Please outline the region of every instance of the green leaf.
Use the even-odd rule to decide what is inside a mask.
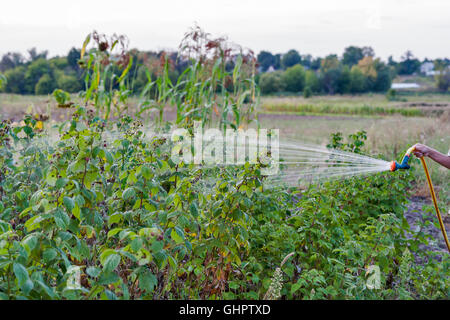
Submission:
[[[180,230],[179,228],[175,227],[171,232],[171,238],[178,244],[182,243],[184,240],[184,236]],[[181,232],[181,236],[180,234]]]
[[[115,254],[116,254],[116,251],[112,249],[107,249],[103,251],[100,256],[100,261],[102,264],[103,265],[105,264],[106,260],[110,255]]]
[[[149,293],[153,291],[157,284],[157,280],[155,276],[148,270],[145,271],[139,275],[139,285],[140,289],[145,291]]]
[[[64,195],[63,202],[63,203],[66,208],[68,212],[72,212],[75,206],[75,202],[72,198],[65,196]]]
[[[135,191],[133,187],[128,187],[130,188],[125,189],[122,195],[122,197],[124,201],[128,201],[129,200],[135,196]]]
[[[59,178],[56,180],[55,187],[58,189],[60,189],[66,186],[66,184],[70,181],[66,178]]]
[[[66,230],[70,222],[70,218],[69,217],[64,211],[59,208],[57,208],[54,213],[53,216],[54,219],[57,226],[62,229]]]
[[[40,227],[39,223],[44,220],[46,220],[40,215],[36,215],[25,222],[25,224],[24,224],[28,231],[29,232],[30,232]]]
[[[133,240],[132,239],[130,246],[131,244],[131,249],[135,252],[139,251],[142,247],[143,242],[141,238],[138,237]]]
[[[123,220],[123,215],[121,213],[117,212],[115,213],[110,216],[109,215],[108,221],[108,225],[110,226],[114,223],[118,223]]]
[[[86,273],[90,276],[95,278],[99,275],[101,271],[100,268],[98,268],[93,266],[86,268]]]
[[[105,150],[104,149],[105,158],[108,163],[111,164],[114,162],[114,159],[112,155],[109,151]]]
[[[197,218],[198,216],[198,208],[196,203],[194,202],[192,203],[191,203],[190,207],[190,211],[193,217]]]
[[[55,259],[57,255],[57,251],[55,249],[51,248],[50,249],[46,249],[43,253],[43,258],[46,263],[48,263],[54,259]]]
[[[15,275],[18,280],[19,285],[22,291],[26,294],[28,294],[33,288],[33,283],[30,279],[27,270],[23,265],[18,263],[14,263],[13,266],[13,271]]]
[[[157,253],[161,251],[163,249],[164,243],[161,241],[154,241],[151,246],[151,249],[153,253]]]
[[[141,170],[142,176],[146,179],[150,179],[151,177],[151,171],[149,167],[145,165],[143,166],[142,166]]]
[[[119,254],[110,254],[106,259],[103,264],[104,267],[103,270],[106,274],[107,273],[114,271],[116,269],[120,262],[121,258]]]

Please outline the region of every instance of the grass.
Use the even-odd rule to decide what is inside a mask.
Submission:
[[[262,112],[275,112],[284,113],[288,112],[312,114],[334,114],[357,115],[390,115],[399,114],[405,116],[417,116],[440,115],[450,107],[450,96],[441,94],[402,95],[402,101],[388,101],[384,94],[367,94],[363,95],[346,95],[324,96],[314,96],[308,99],[299,96],[283,97],[263,97],[260,110]]]

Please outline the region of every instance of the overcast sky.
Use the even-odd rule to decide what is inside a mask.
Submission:
[[[293,47],[303,54],[309,53],[315,56],[323,56],[330,53],[342,54],[344,48],[349,45],[372,46],[377,55],[385,59],[392,54],[397,60],[408,48],[419,58],[450,57],[450,0],[428,0],[424,1],[406,0],[277,0],[168,0],[164,1],[112,0],[74,0],[68,1],[36,0],[32,1],[14,0],[2,0],[0,6],[0,55],[9,51],[20,51],[25,53],[28,48],[35,47],[39,50],[49,50],[50,56],[66,54],[72,46],[80,47],[86,35],[94,29],[102,33],[126,34],[130,40],[130,47],[146,50],[175,49],[186,30],[196,22],[206,31],[218,36],[226,35],[232,41],[255,51],[266,50],[274,52],[285,52]]]

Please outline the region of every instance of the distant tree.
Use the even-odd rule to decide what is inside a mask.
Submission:
[[[273,54],[267,51],[262,51],[257,55],[257,59],[260,66],[264,72],[271,66],[274,66],[275,64],[275,58]]]
[[[282,56],[281,60],[281,64],[284,70],[285,69],[286,69],[297,64],[300,64],[301,62],[301,57],[297,50],[293,49],[292,49]]]
[[[68,65],[74,70],[78,70],[78,61],[80,58],[80,50],[79,50],[75,48],[71,48],[69,52],[68,51],[67,59]]]
[[[62,70],[66,69],[69,66],[68,61],[66,57],[56,57],[49,60],[48,61],[50,65],[51,69],[56,70],[54,69]]]
[[[326,72],[332,69],[334,69],[338,68],[339,64],[339,61],[337,55],[333,54],[331,54],[321,60],[321,70],[322,72]]]
[[[31,63],[27,68],[25,75],[25,81],[26,89],[27,93],[31,93],[35,92],[35,87],[37,83],[43,75],[48,74],[52,78],[51,74],[52,72],[49,62],[43,58],[39,58]]]
[[[311,62],[311,69],[314,70],[319,70],[321,66],[322,58],[318,57],[314,59]]]
[[[350,84],[350,92],[353,93],[361,93],[365,91],[366,91],[367,85],[367,78],[362,71],[357,65],[355,65],[351,68],[350,77],[351,77]]]
[[[36,84],[34,93],[38,95],[43,95],[52,93],[55,88],[55,83],[53,79],[51,78],[49,74],[44,74],[39,80]]]
[[[0,90],[1,90],[3,86],[7,83],[7,79],[4,75],[0,73]]]
[[[77,77],[72,75],[68,75],[62,74],[57,79],[57,88],[61,89],[70,93],[74,93],[78,92],[82,90],[83,86],[81,81],[77,79]]]
[[[401,75],[410,75],[414,73],[419,70],[421,64],[419,60],[414,57],[411,51],[408,50],[402,57],[402,61],[398,64],[397,72]]]
[[[374,63],[377,75],[376,79],[373,84],[373,88],[372,89],[376,92],[385,92],[390,89],[392,82],[392,77],[391,68],[384,63],[378,58],[374,60]]]
[[[310,89],[311,91],[315,93],[320,92],[320,84],[319,79],[314,71],[310,70],[307,70],[305,74],[305,87],[311,88]]]
[[[446,59],[435,59],[433,63],[434,65],[434,70],[438,71],[442,71],[449,66],[448,60],[447,62]]]
[[[286,69],[282,76],[282,79],[284,83],[285,89],[287,91],[295,93],[302,91],[304,87],[305,81],[305,71],[303,67],[299,64],[293,66]]]
[[[322,86],[324,91],[329,94],[335,94],[337,90],[337,85],[338,81],[341,71],[339,68],[334,68],[330,69],[326,70],[328,71],[321,72],[321,78],[320,76],[321,84]]]
[[[0,61],[0,72],[3,72],[7,70],[12,69],[23,64],[24,64],[25,60],[21,53],[15,52],[8,52],[2,56],[2,58]]]
[[[25,76],[26,70],[25,66],[19,66],[15,68],[7,70],[5,73],[5,77],[7,78],[7,82],[4,89],[5,92],[19,94],[24,94],[26,93],[25,82]]]
[[[396,67],[398,63],[394,60],[392,55],[391,54],[388,58],[388,65],[391,66]]]
[[[259,85],[262,93],[267,94],[269,94],[279,92],[285,90],[284,83],[282,80],[282,73],[281,71],[277,71],[275,72],[262,74],[259,81]]]
[[[36,48],[34,47],[30,49],[28,49],[28,53],[30,57],[30,61],[32,62],[39,59],[47,59],[48,51],[46,50],[42,51],[38,53]]]
[[[324,91],[329,94],[333,94],[336,93],[338,85],[338,80],[341,74],[341,70],[339,61],[336,54],[326,56],[321,62],[320,75],[320,79],[321,85]]]
[[[336,92],[340,94],[345,94],[350,92],[351,88],[351,76],[350,69],[349,67],[345,65],[346,66],[340,66],[339,69],[339,74],[338,78],[336,82]]]
[[[355,46],[350,46],[346,48],[345,49],[343,56],[342,63],[351,67],[359,62],[364,56],[363,49]]]
[[[363,55],[366,57],[370,56],[371,57],[375,57],[375,52],[373,48],[369,46],[366,46],[362,48]]]
[[[448,71],[441,70],[435,77],[436,82],[436,86],[440,91],[444,92],[448,91],[448,90],[450,86],[450,71],[446,70]]]
[[[281,53],[280,55],[279,53],[274,55],[274,69],[276,70],[281,69]]]
[[[371,56],[366,56],[358,62],[358,66],[366,77],[375,80],[377,76],[377,72],[374,60]]]
[[[309,54],[306,54],[301,56],[301,63],[305,68],[310,69],[313,61],[313,57]]]

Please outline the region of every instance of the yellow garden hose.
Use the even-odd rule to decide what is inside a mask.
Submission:
[[[421,157],[420,159],[423,165],[424,169],[427,179],[431,195],[436,212],[439,222],[441,230],[445,240],[448,251],[450,252],[450,246],[448,238],[442,218],[438,207],[435,192],[432,183],[424,157]]]
[[[438,207],[435,193],[424,157],[421,157],[420,159],[423,165],[424,169],[427,179],[431,195],[436,212],[439,222],[441,230],[445,240],[448,251],[450,252],[450,246],[448,238],[442,218]],[[408,164],[411,154],[415,150],[414,146],[407,150],[405,155],[400,163],[393,161],[390,164],[390,170],[395,171],[399,169],[409,169],[410,167]]]

